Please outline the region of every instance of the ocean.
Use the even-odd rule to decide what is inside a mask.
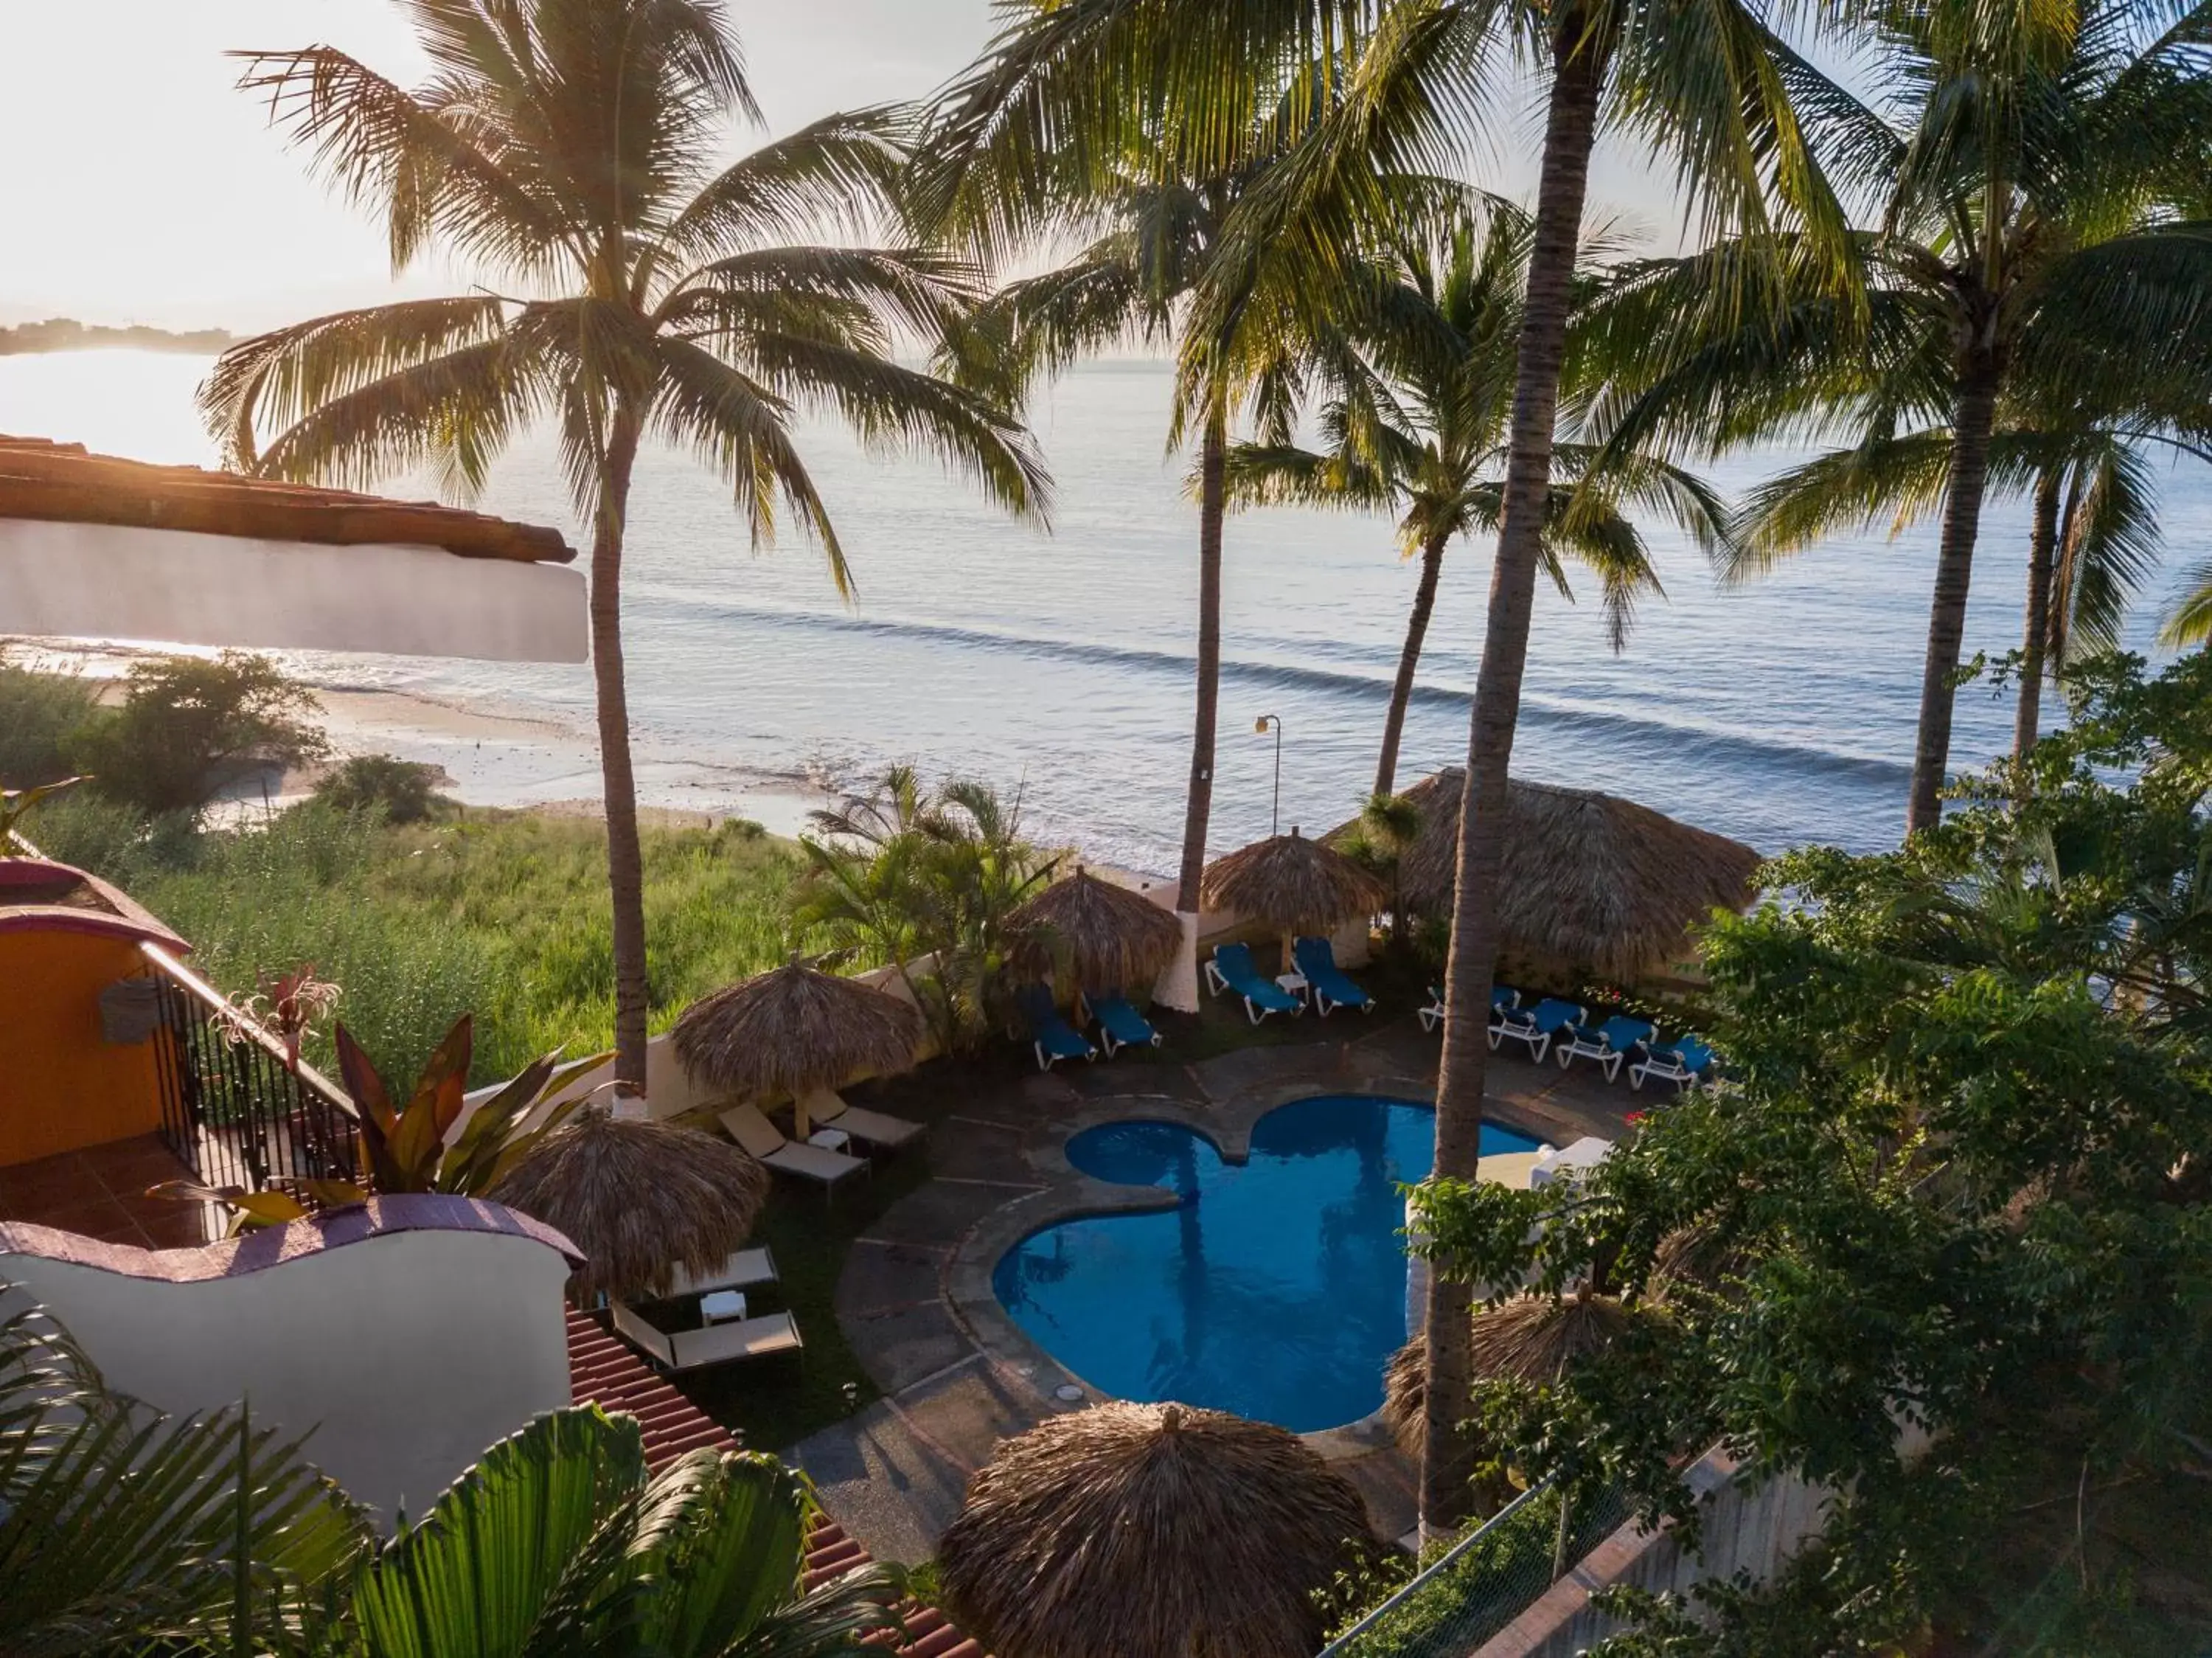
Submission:
[[[858,788],[897,761],[1015,790],[1036,837],[1145,871],[1171,873],[1178,857],[1192,710],[1197,515],[1182,487],[1187,460],[1164,455],[1170,375],[1158,363],[1088,364],[1066,376],[1032,414],[1058,492],[1049,534],[1010,521],[928,460],[865,453],[830,425],[809,425],[802,446],[858,577],[855,603],[840,603],[817,553],[795,540],[756,554],[722,485],[680,452],[642,456],[635,477],[625,591],[629,691],[644,800],[711,810],[764,787]],[[1649,529],[1667,595],[1644,607],[1624,653],[1608,650],[1593,583],[1571,573],[1579,602],[1540,591],[1515,762],[1517,776],[1614,792],[1771,851],[1819,841],[1866,851],[1893,844],[1901,829],[1935,552],[1932,522],[1892,539],[1887,525],[1822,546],[1757,582],[1724,588],[1679,533]],[[1281,718],[1281,823],[1322,830],[1353,814],[1368,784],[1416,570],[1397,558],[1390,524],[1362,515],[1272,509],[1232,515],[1226,532],[1223,677],[1212,850],[1227,850],[1268,832],[1276,741],[1253,729],[1263,714]],[[149,460],[208,464],[213,453],[189,405],[206,359],[123,351],[0,359],[0,432],[50,436]],[[547,798],[594,792],[588,669],[298,653],[286,660],[319,686],[403,692],[465,709],[540,719],[559,733],[525,789]],[[1400,784],[1463,759],[1491,561],[1486,544],[1451,548],[1401,755]],[[2027,525],[2024,503],[2000,500],[1985,513],[1965,649],[1998,656],[2018,645]],[[2193,460],[2162,475],[2166,569],[2134,627],[2142,649],[2179,574],[2212,540],[2212,479]],[[575,532],[549,439],[530,438],[501,460],[479,507]],[[2011,702],[1979,683],[1960,692],[1953,765],[1973,766],[2009,746]],[[1729,458],[1707,474],[1733,494],[1795,458],[1780,451]]]

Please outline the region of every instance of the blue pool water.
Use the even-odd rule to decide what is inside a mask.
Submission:
[[[1226,1165],[1209,1142],[1176,1124],[1127,1122],[1082,1131],[1067,1142],[1067,1157],[1082,1173],[1116,1184],[1165,1186],[1182,1198],[1173,1210],[1072,1219],[1036,1233],[1001,1257],[994,1274],[997,1296],[1018,1324],[1057,1360],[1102,1392],[1139,1401],[1176,1399],[1309,1431],[1352,1423],[1380,1406],[1384,1362],[1407,1337],[1401,1184],[1425,1178],[1433,1158],[1433,1112],[1425,1105],[1352,1096],[1322,1096],[1279,1107],[1255,1125],[1248,1164]],[[1480,1136],[1482,1154],[1534,1149],[1534,1138],[1486,1123]]]

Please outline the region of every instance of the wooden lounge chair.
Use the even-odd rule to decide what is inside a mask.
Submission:
[[[791,1141],[772,1125],[755,1105],[745,1103],[729,1107],[718,1114],[723,1128],[743,1149],[772,1169],[815,1181],[830,1192],[845,1179],[866,1169],[866,1161],[839,1151]]]
[[[857,1141],[887,1150],[897,1150],[927,1132],[927,1125],[849,1105],[835,1090],[824,1088],[807,1095],[799,1105],[808,1119],[817,1125],[836,1127]]]
[[[775,1282],[779,1277],[771,1253],[765,1246],[738,1250],[710,1272],[695,1279],[679,1266],[668,1296],[672,1299]]]
[[[615,1332],[666,1371],[675,1373],[784,1351],[803,1351],[804,1343],[793,1319],[786,1312],[672,1334],[660,1331],[618,1301],[610,1304]]]

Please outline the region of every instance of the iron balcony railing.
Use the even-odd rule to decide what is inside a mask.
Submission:
[[[206,1186],[259,1191],[301,1179],[357,1179],[360,1131],[355,1106],[336,1086],[307,1064],[292,1062],[281,1045],[211,986],[160,947],[143,946],[155,988],[155,1029],[165,1141]]]

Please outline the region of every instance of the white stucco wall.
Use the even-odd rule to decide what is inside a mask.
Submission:
[[[495,1232],[417,1229],[373,1235],[225,1275],[179,1283],[39,1253],[0,1253],[0,1311],[14,1311],[27,1297],[44,1304],[74,1336],[112,1387],[170,1412],[212,1410],[246,1399],[255,1418],[307,1438],[302,1452],[389,1527],[400,1507],[415,1517],[488,1446],[538,1414],[570,1403],[562,1289],[570,1265],[561,1252],[532,1237]],[[128,1252],[110,1253],[161,1263],[203,1252]],[[19,1245],[39,1231],[27,1227],[10,1234]]]
[[[556,564],[459,557],[436,549],[392,545],[334,546],[157,529],[0,518],[0,634],[155,641],[217,646],[312,649],[508,661],[583,661],[588,654],[585,579],[580,571]]]

